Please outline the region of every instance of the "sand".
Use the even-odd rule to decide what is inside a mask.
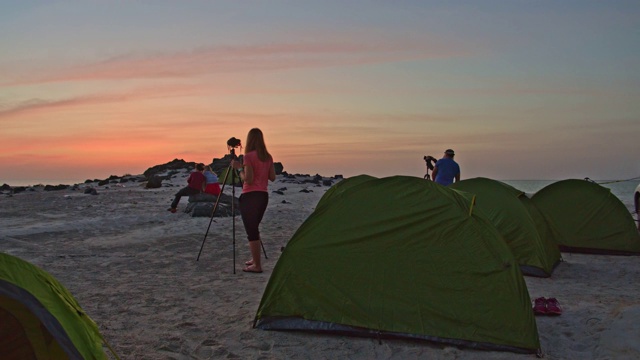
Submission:
[[[250,257],[240,217],[235,220],[236,234],[234,247],[232,218],[214,218],[200,258],[196,261],[210,219],[182,213],[188,202],[183,198],[175,215],[166,211],[174,194],[185,182],[185,174],[172,180],[175,185],[146,190],[139,182],[97,187],[98,195],[84,194],[82,190],[38,191],[0,196],[0,250],[31,262],[49,272],[67,287],[98,326],[103,336],[122,359],[399,359],[528,359],[536,355],[474,350],[414,341],[384,340],[294,332],[263,331],[252,328],[252,323],[265,286],[284,246],[306,218],[329,187],[320,185],[284,183],[280,175],[269,191],[286,187],[283,195],[270,192],[270,203],[261,228],[268,259],[264,260],[262,274],[242,273],[243,262]],[[549,279],[525,277],[531,298],[556,296],[565,312],[559,317],[536,316],[543,354],[549,359],[640,359],[640,257],[563,254],[564,260]]]

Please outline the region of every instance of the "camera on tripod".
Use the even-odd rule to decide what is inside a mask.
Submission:
[[[235,148],[242,147],[241,140],[234,137],[231,137],[227,142],[227,147],[229,152],[235,160],[236,157],[235,150]]]
[[[424,159],[429,170],[433,170],[436,162],[437,162],[437,159],[432,156],[424,156]]]
[[[427,168],[426,174],[424,175],[424,179],[431,180],[431,177],[429,173],[429,170],[434,170],[435,165],[437,161],[437,159],[432,156],[424,156],[423,160],[424,159],[425,160]]]

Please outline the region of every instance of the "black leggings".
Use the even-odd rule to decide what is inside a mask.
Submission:
[[[239,201],[241,215],[247,235],[249,241],[256,241],[260,240],[259,226],[268,205],[268,193],[261,191],[254,191],[241,194]]]
[[[199,194],[201,191],[188,186],[183,188],[177,192],[173,201],[171,205],[171,208],[177,208],[177,206],[182,196],[189,196]]]

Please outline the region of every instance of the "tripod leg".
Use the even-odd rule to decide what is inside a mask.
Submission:
[[[211,225],[216,211],[224,190],[228,176],[232,169],[233,168],[230,164],[228,168],[223,181],[223,185],[221,189],[220,193],[217,198],[213,209],[208,227],[203,239],[200,250],[197,257],[196,261],[199,261],[199,258],[201,254]],[[232,200],[232,204],[233,206],[233,202]]]
[[[233,219],[232,221],[233,223],[232,227],[233,249],[233,274],[236,274],[236,256],[235,252],[236,248],[235,233],[235,221],[236,217],[235,210],[235,170],[232,170],[231,165],[230,167],[230,171],[232,171],[231,179],[232,193],[232,202],[231,206]]]
[[[260,239],[260,243],[266,260],[267,258],[268,260],[268,257],[263,243]]]

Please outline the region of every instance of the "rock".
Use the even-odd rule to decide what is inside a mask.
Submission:
[[[281,175],[283,172],[283,167],[282,163],[278,162],[275,162],[274,164],[275,174],[277,175]]]
[[[146,170],[143,174],[145,178],[149,179],[154,176],[160,174],[168,172],[170,170],[180,170],[184,169],[193,170],[196,164],[195,162],[187,162],[181,159],[175,159],[170,162],[163,164],[154,166]]]
[[[149,189],[152,188],[160,188],[162,185],[162,178],[158,176],[154,176],[150,177],[145,186],[145,188]]]
[[[70,186],[61,184],[59,185],[47,185],[44,187],[44,191],[55,191],[67,189]]]
[[[185,213],[191,213],[193,217],[204,216],[211,217],[211,214],[214,209],[217,198],[216,196],[209,194],[200,194],[189,196],[189,202],[185,210]],[[234,211],[236,215],[240,215],[239,204],[238,199],[226,194],[220,194],[220,199],[217,208],[216,207],[214,217],[227,217],[232,216]],[[232,211],[232,198],[234,202],[233,205],[233,212]]]

